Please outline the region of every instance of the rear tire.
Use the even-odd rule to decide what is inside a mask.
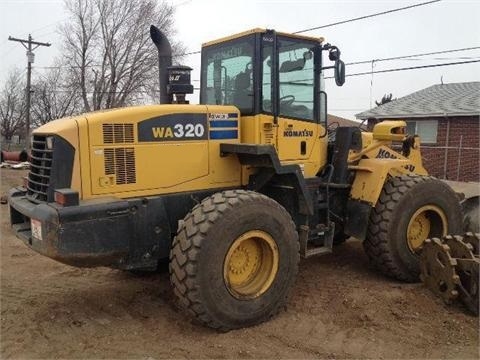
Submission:
[[[429,176],[403,175],[403,176],[391,178],[384,186],[376,206],[372,210],[366,239],[364,243],[364,248],[371,262],[379,271],[388,276],[402,281],[413,282],[419,281],[420,268],[419,263],[420,259],[419,255],[424,240],[433,237],[442,237],[448,233],[457,234],[462,233],[462,212],[459,200],[453,190],[446,184],[435,178]]]
[[[280,204],[261,194],[250,191],[232,190],[212,195],[193,208],[180,224],[170,255],[170,278],[180,304],[189,314],[205,325],[224,331],[254,325],[271,318],[286,304],[288,294],[294,282],[298,270],[299,254],[298,235],[290,215]]]

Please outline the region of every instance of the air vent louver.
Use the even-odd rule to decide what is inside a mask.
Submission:
[[[115,166],[114,153],[114,149],[105,149],[104,152],[105,170],[105,174],[108,175],[114,175],[115,173]]]
[[[103,124],[103,140],[104,144],[132,143],[134,142],[133,124]]]
[[[116,184],[119,185],[135,183],[136,179],[135,152],[133,147],[127,148],[116,148],[104,149],[104,157],[105,175],[116,175]]]

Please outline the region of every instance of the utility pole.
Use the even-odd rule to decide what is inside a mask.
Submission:
[[[18,42],[24,46],[27,51],[27,75],[26,98],[26,112],[25,135],[25,139],[27,150],[30,150],[31,145],[29,140],[30,128],[30,118],[31,96],[31,75],[32,63],[34,63],[34,55],[33,50],[40,46],[44,46],[48,47],[52,44],[33,41],[30,33],[27,40],[23,39],[19,39],[9,36],[8,40]],[[32,47],[33,44],[36,47]]]

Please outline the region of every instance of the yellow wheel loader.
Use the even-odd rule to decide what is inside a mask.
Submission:
[[[372,132],[363,132],[357,127],[329,129],[327,125],[327,96],[323,82],[324,72],[333,68],[337,85],[344,84],[345,67],[338,48],[317,38],[256,29],[203,44],[199,105],[189,105],[185,95],[193,92],[188,66],[171,66],[171,49],[167,38],[153,25],[149,31],[159,54],[161,104],[100,111],[51,122],[33,131],[30,173],[23,184],[9,192],[11,224],[18,237],[37,252],[64,263],[76,266],[106,266],[126,270],[155,270],[160,261],[169,260],[172,285],[180,303],[189,314],[210,327],[225,330],[253,325],[269,319],[285,305],[296,276],[300,257],[331,253],[334,244],[352,236],[364,241],[366,253],[374,265],[387,276],[406,281],[416,281],[419,276],[419,252],[425,239],[462,232],[462,213],[457,196],[447,185],[428,175],[422,164],[418,136],[407,136],[404,121],[385,121],[375,126]]]

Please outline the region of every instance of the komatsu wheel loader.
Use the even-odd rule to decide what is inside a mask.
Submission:
[[[406,135],[404,121],[385,121],[376,125],[371,132],[362,132],[358,127],[342,127],[330,132],[327,123],[327,96],[323,82],[324,72],[333,68],[337,85],[343,85],[346,69],[340,58],[340,50],[319,38],[255,29],[204,44],[202,48],[200,105],[189,105],[185,96],[193,91],[188,67],[171,66],[171,49],[167,38],[153,25],[149,31],[159,54],[161,104],[123,108],[88,113],[51,122],[33,131],[30,173],[23,186],[12,189],[9,194],[11,224],[18,237],[37,252],[66,264],[77,266],[106,266],[126,270],[155,270],[160,261],[168,260],[172,285],[179,302],[188,313],[207,326],[225,330],[253,325],[271,318],[285,305],[296,276],[300,258],[330,253],[334,244],[352,236],[363,241],[366,253],[375,267],[388,276],[405,281],[416,281],[420,275],[419,252],[425,239],[462,232],[462,213],[457,196],[446,184],[428,175],[422,164],[418,137]],[[324,53],[333,64],[328,66]]]

